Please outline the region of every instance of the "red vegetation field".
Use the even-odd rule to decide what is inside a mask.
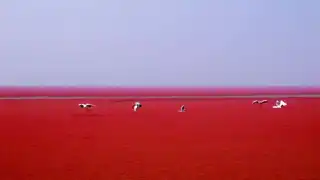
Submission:
[[[41,100],[0,100],[0,180],[22,180],[26,179],[49,180],[139,180],[187,180],[226,179],[230,180],[243,179],[262,180],[285,179],[289,180],[302,179],[320,179],[320,99],[312,98],[287,98],[288,107],[281,109],[272,109],[273,102],[259,106],[251,105],[252,98],[243,99],[161,100],[141,100],[143,107],[140,112],[134,113],[131,108],[132,101],[100,99],[74,100],[45,99]],[[78,108],[76,104],[85,102],[96,104],[97,108],[89,112]],[[2,96],[19,96],[18,91],[2,92]],[[187,112],[183,113],[176,112],[182,104],[186,105]],[[43,95],[40,91],[36,93]]]

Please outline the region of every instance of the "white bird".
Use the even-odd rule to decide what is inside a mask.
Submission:
[[[90,109],[94,107],[95,107],[95,105],[87,103],[82,103],[77,105],[79,106],[79,107],[83,109]]]
[[[275,108],[281,108],[287,106],[287,103],[282,100],[277,100],[274,106],[272,107]]]
[[[255,100],[251,103],[254,104],[264,104],[268,102],[268,100]]]
[[[143,107],[141,106],[143,105],[139,102],[135,102],[133,106],[133,109],[135,113],[139,108]]]
[[[186,110],[185,105],[182,105],[180,108],[179,112],[185,112]]]

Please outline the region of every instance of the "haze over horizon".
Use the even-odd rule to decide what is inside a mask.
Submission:
[[[0,42],[1,76],[0,85],[30,85],[35,86],[56,85],[103,86],[266,86],[270,85],[319,86],[320,48],[320,1],[276,0],[211,1],[207,0],[196,1],[168,0],[107,1],[97,0],[49,0],[45,1],[37,0],[24,1],[20,0],[13,0],[0,2],[1,27],[0,32]]]

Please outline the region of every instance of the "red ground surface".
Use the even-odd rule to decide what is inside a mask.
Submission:
[[[164,180],[247,179],[259,180],[266,179],[320,179],[320,99],[301,99],[291,98],[286,100],[289,106],[284,109],[271,109],[272,103],[261,106],[251,105],[252,99],[188,100],[149,100],[141,101],[144,107],[138,113],[131,112],[131,101],[117,102],[113,100],[30,100],[0,100],[0,141],[1,145],[0,154],[0,180],[11,180],[35,179],[44,180],[88,180],[129,179]],[[97,108],[90,112],[86,112],[78,108],[77,103],[89,102],[96,104]],[[177,112],[181,104],[186,104],[187,112],[183,113]]]

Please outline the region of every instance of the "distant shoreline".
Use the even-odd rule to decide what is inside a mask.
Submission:
[[[168,98],[171,97],[199,97],[203,98],[208,97],[215,98],[243,96],[253,97],[254,96],[279,96],[302,97],[311,96],[313,97],[320,96],[320,87],[80,87],[72,86],[74,87],[60,86],[43,86],[45,87],[37,86],[0,86],[0,97],[14,98],[29,97],[96,97],[111,98],[146,97]]]

